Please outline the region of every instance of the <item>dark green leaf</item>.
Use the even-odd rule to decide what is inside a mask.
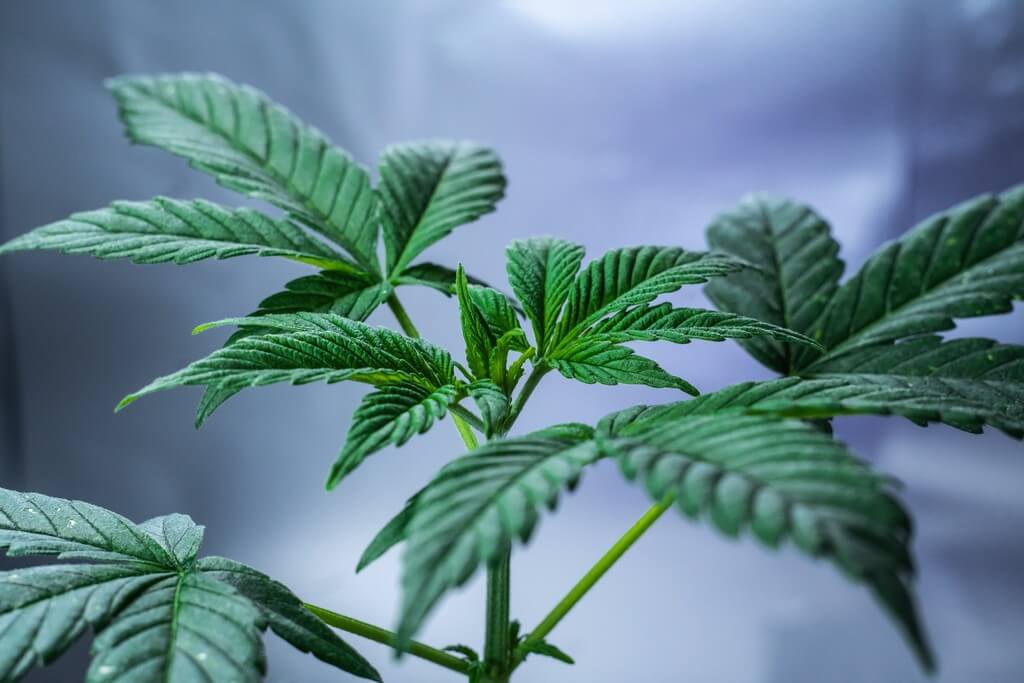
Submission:
[[[190,161],[190,165],[213,176],[221,185],[274,204],[344,247],[369,272],[377,272],[377,203],[366,172],[345,152],[333,146],[319,131],[307,126],[257,90],[211,74],[178,74],[152,77],[120,77],[107,82],[117,101],[127,134],[133,142],[157,146]]]
[[[298,650],[312,654],[319,659],[335,667],[359,677],[377,681],[381,680],[379,673],[357,652],[346,643],[327,625],[304,607],[301,601],[285,586],[262,573],[244,564],[223,557],[206,557],[199,561],[198,568],[206,575],[233,587],[261,610],[271,629]]]
[[[468,386],[467,391],[479,408],[481,417],[485,426],[485,434],[489,439],[500,429],[508,415],[510,407],[509,399],[503,390],[492,381],[487,379],[474,382]]]
[[[840,248],[832,237],[829,225],[810,208],[792,201],[762,196],[753,196],[744,199],[737,207],[718,216],[708,230],[708,242],[712,248],[736,256],[756,266],[708,283],[705,292],[720,310],[752,318],[803,334],[810,334],[814,323],[826,306],[837,288],[844,264],[836,257]],[[767,367],[783,374],[791,373],[796,367],[795,359],[799,352],[809,358],[815,354],[801,351],[785,338],[758,336],[739,341],[743,347]]]
[[[927,219],[900,239],[883,246],[858,272],[838,290],[810,333],[830,350],[826,356],[805,359],[801,367],[815,373],[844,354],[898,339],[954,328],[954,319],[1010,312],[1013,300],[1024,298],[1024,185],[997,196],[982,196]]]
[[[585,251],[581,245],[548,237],[512,242],[507,249],[507,270],[510,283],[532,324],[536,344],[541,356],[547,348],[549,337],[554,331],[560,314],[580,267]]]
[[[489,360],[497,341],[487,321],[470,294],[464,271],[460,265],[457,272],[456,287],[459,303],[461,327],[466,349],[466,357],[470,370],[476,379],[482,379],[490,377],[490,367]]]
[[[693,518],[706,514],[718,530],[731,537],[747,528],[764,544],[773,547],[788,538],[805,554],[828,558],[849,577],[867,586],[904,632],[926,670],[933,669],[933,659],[917,615],[911,591],[913,568],[909,550],[911,527],[909,517],[891,493],[889,480],[876,474],[826,434],[798,420],[782,420],[774,417],[714,413],[712,403],[698,399],[667,414],[663,411],[624,411],[603,422],[597,439],[604,453],[617,458],[627,479],[643,482],[653,499],[659,501],[673,495],[680,511]]]
[[[158,197],[150,202],[114,202],[110,208],[73,214],[70,218],[38,228],[9,242],[0,249],[0,254],[21,250],[54,249],[69,253],[85,253],[101,259],[127,259],[140,264],[167,263],[185,264],[209,258],[228,258],[246,255],[279,256],[318,266],[351,269],[351,265],[340,255],[286,220],[273,220],[251,209],[231,210],[203,200],[181,201]]]
[[[515,538],[527,542],[538,520],[538,506],[555,506],[561,490],[575,483],[584,468],[596,460],[598,454],[593,442],[528,436],[520,438],[488,442],[469,455],[450,462],[416,498],[415,511],[407,529],[408,538],[403,558],[403,595],[399,635],[404,643],[415,634],[431,609],[448,590],[466,582],[480,565],[491,562],[509,548]]]
[[[427,141],[406,143],[387,147],[381,157],[379,193],[389,273],[400,273],[426,248],[446,236],[455,228],[494,210],[496,202],[503,197],[506,180],[502,174],[500,161],[492,151],[468,142]]]
[[[384,386],[364,398],[355,412],[344,448],[332,467],[327,484],[328,489],[333,488],[367,457],[389,445],[401,446],[415,435],[424,433],[445,416],[449,405],[455,400],[457,392],[455,386],[449,383],[433,390],[415,382],[401,382]]]

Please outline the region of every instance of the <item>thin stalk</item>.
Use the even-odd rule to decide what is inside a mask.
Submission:
[[[480,418],[464,407],[456,403],[449,406],[449,411],[454,417],[458,417],[474,429],[482,433],[485,431],[485,427]]]
[[[304,607],[329,625],[344,631],[393,647],[397,642],[397,635],[389,630],[334,612],[318,606],[306,603]],[[468,674],[470,669],[469,664],[461,658],[416,641],[412,641],[405,651],[415,656],[461,674]]]
[[[530,633],[517,650],[514,663],[518,665],[532,646],[543,640],[634,543],[642,536],[673,503],[673,499],[669,497],[650,508],[593,566],[552,610]]]
[[[410,337],[419,338],[420,334],[407,312],[394,292],[387,298],[387,304],[394,315],[405,334]]]
[[[504,433],[509,430],[521,413],[527,401],[530,397],[542,378],[550,370],[545,364],[539,364],[534,366],[514,402],[504,426]]]

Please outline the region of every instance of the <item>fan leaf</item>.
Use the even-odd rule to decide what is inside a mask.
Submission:
[[[742,268],[744,263],[723,255],[687,251],[676,247],[645,246],[612,250],[587,265],[577,276],[570,290],[557,330],[555,348],[570,343],[589,326],[609,314],[631,307],[649,303],[661,295],[673,292],[686,285],[703,283],[714,277],[725,276]]]
[[[379,191],[389,274],[402,273],[417,255],[461,225],[469,223],[494,210],[497,202],[503,197],[506,181],[502,173],[500,161],[493,151],[468,142],[438,141],[424,141],[389,146],[381,155]]]
[[[362,267],[375,274],[379,269],[376,252],[378,226],[376,201],[366,171],[316,129],[307,126],[256,89],[234,83],[218,75],[185,73],[146,77],[118,77],[107,82],[117,101],[127,135],[133,142],[155,146],[187,159],[192,167],[212,175],[220,185],[269,202],[342,246]]]
[[[427,487],[416,496],[414,510],[406,530],[408,538],[403,557],[403,595],[399,633],[400,642],[407,642],[417,631],[431,609],[447,591],[466,582],[480,565],[493,561],[509,548],[514,540],[528,541],[537,522],[539,506],[554,507],[561,491],[574,485],[585,467],[598,459],[597,449],[591,441],[526,436],[520,438],[488,442],[469,455],[449,463]]]
[[[680,344],[688,343],[693,340],[722,341],[729,339],[745,340],[760,337],[821,348],[815,341],[799,333],[751,318],[729,313],[690,308],[674,308],[671,304],[664,303],[653,306],[641,306],[625,309],[599,322],[586,331],[585,338],[618,343],[633,341],[667,341]]]
[[[542,356],[554,331],[560,314],[580,267],[586,250],[580,245],[548,236],[513,242],[506,250],[508,279],[522,305],[531,323],[537,348]]]
[[[563,344],[547,358],[548,363],[566,377],[589,384],[599,383],[608,385],[623,384],[640,384],[658,388],[676,388],[695,396],[700,392],[689,383],[666,372],[652,360],[637,355],[632,349],[607,341],[584,338],[568,345]]]
[[[889,480],[876,474],[830,437],[804,422],[771,417],[712,413],[710,403],[697,400],[688,412],[682,405],[669,416],[662,411],[631,410],[606,419],[597,432],[602,451],[618,460],[626,478],[642,482],[655,501],[673,495],[679,509],[691,519],[706,515],[715,527],[726,536],[735,536],[747,528],[763,544],[773,547],[788,539],[806,555],[830,559],[845,575],[869,588],[906,636],[925,670],[933,670],[934,662],[914,605],[911,586],[913,568],[909,550],[911,527],[909,516],[893,496]]]
[[[286,220],[273,220],[251,209],[231,210],[203,200],[183,201],[159,197],[147,202],[115,202],[109,208],[73,214],[70,218],[38,228],[15,239],[0,248],[0,254],[22,250],[51,249],[73,254],[88,254],[101,259],[127,259],[139,264],[173,263],[181,265],[211,258],[223,259],[247,255],[278,256],[326,268],[352,269],[352,265],[339,254]]]
[[[846,353],[907,337],[952,329],[955,319],[1010,312],[1014,300],[1024,298],[1024,185],[995,197],[986,194],[927,219],[898,240],[884,245],[859,271],[837,291],[810,333],[829,349],[828,355],[803,361],[801,369],[815,373]]]
[[[352,674],[380,681],[374,668],[311,614],[287,588],[245,565],[222,558],[196,559],[204,530],[183,514],[168,515],[137,525],[115,513],[86,503],[0,489],[0,543],[13,555],[58,555],[64,559],[85,559],[89,563],[42,566],[0,573],[0,681],[18,681],[34,666],[52,663],[89,628],[96,632],[91,663],[85,678],[89,683],[128,682],[159,680],[165,683],[192,683],[196,681],[261,681],[266,670],[262,633],[268,624],[292,645]]]
[[[754,266],[725,278],[715,279],[706,286],[705,292],[720,310],[752,318],[802,334],[810,334],[813,325],[833,296],[843,270],[843,263],[837,257],[839,246],[832,237],[829,225],[809,207],[791,201],[763,196],[751,196],[743,200],[737,207],[718,216],[707,232],[708,243],[714,249],[741,258]],[[794,340],[770,336],[758,336],[740,340],[740,344],[762,364],[782,374],[788,374],[796,368],[798,354],[813,358],[812,351],[804,352],[794,345]]]
[[[297,384],[321,381],[330,383],[349,380],[378,385],[409,380],[434,389],[454,381],[452,361],[448,353],[420,339],[412,339],[388,329],[373,327],[332,314],[301,313],[225,320],[206,326],[235,324],[239,326],[272,329],[273,333],[244,337],[175,373],[159,378],[121,401],[119,410],[145,394],[186,385],[212,385],[220,392],[234,393],[243,388],[282,382]]]
[[[369,456],[389,445],[401,446],[415,435],[424,433],[445,416],[449,405],[456,400],[457,390],[451,383],[432,390],[414,382],[401,382],[387,385],[364,397],[356,411],[344,446],[328,477],[327,489],[333,488]]]

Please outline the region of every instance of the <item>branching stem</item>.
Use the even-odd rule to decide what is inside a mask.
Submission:
[[[534,628],[526,639],[516,651],[514,664],[518,666],[532,646],[542,641],[633,544],[642,536],[673,503],[673,499],[669,497],[648,510],[593,566],[539,624]]]
[[[332,611],[306,602],[305,607],[324,622],[333,627],[374,641],[386,645],[394,647],[397,642],[397,635],[391,631]],[[410,654],[461,674],[469,674],[469,665],[464,659],[416,641],[412,641],[404,651]]]

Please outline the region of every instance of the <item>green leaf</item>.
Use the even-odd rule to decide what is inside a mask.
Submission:
[[[416,496],[412,496],[406,503],[402,510],[396,515],[378,532],[364,551],[359,561],[356,569],[357,573],[378,559],[397,544],[405,540],[409,523],[415,511]]]
[[[722,255],[686,251],[675,247],[646,246],[612,250],[588,264],[577,276],[572,286],[560,320],[553,349],[572,342],[589,326],[609,314],[631,307],[649,303],[661,295],[673,292],[687,284],[701,284],[712,278],[730,274],[741,268],[743,263]]]
[[[824,357],[804,359],[801,368],[815,373],[844,354],[906,337],[953,329],[955,319],[1010,312],[1013,300],[1024,298],[1024,186],[1018,186],[997,197],[981,196],[927,219],[897,241],[887,243],[860,268],[859,272],[839,288],[810,333],[830,350]]]
[[[751,339],[757,337],[766,337],[777,340],[784,340],[790,344],[801,344],[821,348],[815,341],[799,333],[751,318],[728,313],[690,308],[674,308],[671,304],[663,303],[653,306],[644,305],[623,310],[598,322],[585,333],[585,338],[620,343],[632,341],[667,341],[680,344],[688,343],[692,340],[721,341],[728,339]]]
[[[333,146],[319,131],[307,126],[256,89],[234,83],[218,75],[185,73],[150,77],[120,77],[107,82],[116,99],[127,134],[133,142],[159,147],[188,160],[193,167],[213,176],[220,185],[267,201],[341,245],[368,271],[377,272],[377,203],[366,172],[347,153]]]
[[[502,173],[500,161],[493,151],[468,142],[438,141],[424,141],[389,146],[382,154],[378,190],[387,256],[388,273],[401,273],[417,255],[461,225],[469,223],[494,210],[496,204],[503,196],[506,182]]]
[[[302,602],[287,587],[249,566],[226,558],[213,556],[204,558],[198,562],[198,568],[206,575],[233,587],[260,609],[273,632],[300,651],[312,654],[320,660],[349,673],[369,680],[380,681],[380,675],[369,662],[344,641],[328,626],[304,607]]]
[[[485,426],[485,436],[490,439],[501,429],[505,420],[508,416],[510,408],[509,398],[499,386],[489,379],[474,381],[467,388],[469,396],[473,398],[479,408],[481,417]]]
[[[169,683],[201,681],[261,681],[266,669],[262,634],[269,622],[276,632],[297,647],[351,673],[380,681],[379,676],[365,660],[301,607],[300,601],[283,586],[247,566],[221,558],[196,559],[204,530],[185,515],[166,515],[138,525],[115,513],[86,503],[0,489],[0,544],[11,555],[57,555],[63,559],[82,559],[87,563],[43,566],[0,572],[0,681],[19,681],[33,666],[52,663],[90,627],[96,634],[86,681],[96,683],[160,680]]]
[[[330,313],[362,322],[388,298],[387,288],[360,275],[329,270],[295,279],[287,283],[284,290],[264,299],[259,305],[259,310],[252,315],[312,312],[319,313]]]
[[[549,237],[542,237],[513,242],[506,248],[508,277],[513,290],[520,301],[532,325],[536,345],[542,356],[546,350],[564,304],[579,270],[585,251],[581,245]]]
[[[724,278],[713,280],[705,288],[706,293],[719,309],[755,319],[803,334],[810,334],[813,326],[836,290],[844,265],[837,257],[839,246],[832,237],[829,225],[809,207],[792,201],[762,196],[751,196],[743,200],[737,207],[718,216],[708,230],[708,242],[713,249],[741,258],[754,266]],[[782,374],[788,374],[795,369],[798,353],[810,359],[814,354],[801,351],[785,338],[759,336],[739,341],[741,345],[764,365]]]
[[[332,314],[302,313],[225,320],[207,326],[234,324],[244,327],[273,329],[273,333],[244,337],[175,373],[160,378],[122,400],[118,410],[149,393],[185,385],[213,385],[220,392],[236,392],[243,388],[282,382],[297,384],[324,381],[329,383],[350,380],[378,385],[410,380],[433,389],[454,381],[451,357],[446,352],[420,339],[412,339],[388,329],[373,327]],[[208,415],[210,406],[203,406],[209,410],[200,415],[200,421]]]
[[[658,388],[675,388],[694,395],[700,393],[691,384],[666,372],[652,360],[637,355],[632,349],[606,341],[584,338],[570,344],[560,344],[557,350],[548,356],[547,361],[565,377],[589,384],[599,383],[608,385],[623,384],[640,384]]]
[[[492,335],[496,340],[508,334],[522,331],[516,311],[511,302],[506,295],[492,288],[486,286],[470,284],[467,276],[467,287],[469,298],[479,311]],[[529,347],[524,335],[515,335],[516,340],[514,350],[519,351],[524,351]]]
[[[92,660],[86,676],[87,683],[151,680],[170,681],[225,680],[256,682],[263,680],[266,668],[261,632],[267,627],[261,611],[231,587],[196,571],[164,577],[120,611],[115,619],[98,634],[91,649]]]
[[[493,561],[509,548],[515,538],[527,542],[538,520],[538,506],[555,506],[561,490],[575,484],[584,468],[596,460],[599,455],[593,442],[526,436],[519,438],[488,442],[468,455],[449,463],[416,498],[415,509],[407,530],[408,538],[403,557],[403,594],[399,635],[400,641],[405,642],[415,634],[432,608],[447,591],[466,582],[480,565]]]
[[[980,432],[984,424],[989,424],[1016,438],[1024,437],[1024,347],[998,344],[987,339],[963,338],[944,342],[936,336],[927,336],[891,345],[868,347],[844,356],[812,378],[786,378],[764,382],[745,382],[696,399],[711,404],[719,411],[731,409],[779,414],[792,417],[821,418],[855,414],[901,415],[923,425],[929,422],[941,422],[972,433]]]
[[[573,658],[556,646],[544,640],[541,640],[536,642],[532,642],[522,651],[524,655],[533,654],[552,658],[569,665],[574,665],[575,661]]]
[[[696,400],[688,411],[681,405],[669,415],[662,411],[637,409],[613,415],[600,425],[597,438],[603,452],[618,460],[627,479],[643,482],[654,501],[674,496],[679,510],[693,519],[705,515],[720,532],[734,537],[746,528],[762,543],[773,548],[787,539],[808,556],[829,558],[845,575],[869,588],[907,637],[925,670],[933,670],[934,662],[916,611],[911,587],[913,568],[909,550],[911,527],[909,516],[893,496],[889,480],[875,473],[826,434],[798,420],[783,420],[772,417],[714,413],[712,403]]]
[[[445,416],[449,405],[456,400],[457,389],[450,383],[433,390],[415,382],[402,382],[387,385],[364,397],[356,411],[344,446],[328,477],[327,488],[332,489],[367,457],[389,445],[401,446],[415,435],[424,433]]]
[[[127,259],[140,264],[168,263],[185,264],[211,258],[222,259],[246,255],[279,256],[319,266],[350,269],[351,265],[339,254],[286,220],[273,220],[251,209],[231,210],[203,200],[182,201],[160,197],[148,202],[114,202],[110,208],[73,214],[70,218],[38,228],[9,242],[0,249],[0,254],[22,250],[51,249],[74,254],[85,253],[101,259]]]
[[[490,376],[490,356],[496,345],[496,339],[489,324],[471,296],[464,271],[460,265],[457,272],[456,287],[459,303],[461,327],[466,347],[466,357],[470,370],[476,379],[482,379]]]

